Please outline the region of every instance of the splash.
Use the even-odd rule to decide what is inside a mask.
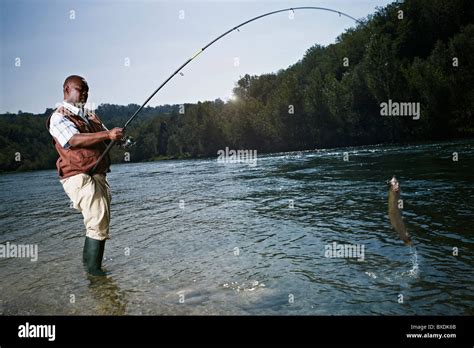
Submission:
[[[417,251],[415,246],[411,245],[410,248],[411,259],[412,267],[409,271],[402,272],[400,276],[407,276],[411,278],[418,278],[419,276],[419,267],[418,256]]]
[[[373,279],[376,279],[377,277],[377,275],[373,272],[365,272],[366,275]]]
[[[412,265],[412,269],[408,271],[408,276],[417,278],[419,275],[419,269],[418,256],[416,248],[414,245],[410,246],[411,257]]]
[[[415,246],[410,246],[411,264],[411,270],[401,272],[397,271],[391,276],[386,275],[382,277],[384,279],[389,282],[398,281],[396,280],[404,277],[407,276],[411,278],[418,278],[420,270],[419,269],[419,264],[417,251]],[[373,272],[364,272],[369,278],[376,279],[379,277]]]

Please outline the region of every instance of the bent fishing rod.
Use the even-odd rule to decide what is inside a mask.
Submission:
[[[351,19],[360,24],[362,24],[362,22],[351,16],[343,12],[323,7],[294,7],[292,8],[287,8],[269,12],[255,17],[244,22],[230,29],[219,36],[200,49],[167,78],[144,102],[127,121],[123,127],[124,132],[127,127],[145,106],[171,79],[193,60],[209,47],[227,35],[241,27],[261,18],[282,12],[292,11],[294,13],[295,10],[318,10],[331,12],[339,14],[339,16],[344,16]],[[115,143],[112,139],[109,144],[99,158],[94,166],[89,172],[90,176],[94,174],[99,164],[109,152]]]

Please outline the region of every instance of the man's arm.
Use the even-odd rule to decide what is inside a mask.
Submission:
[[[104,131],[93,133],[78,133],[74,135],[70,138],[68,142],[71,147],[90,147],[100,142],[107,140],[120,141],[123,137],[124,133],[122,128],[113,128],[112,130]]]

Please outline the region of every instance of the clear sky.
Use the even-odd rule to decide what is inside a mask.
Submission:
[[[38,113],[62,100],[62,83],[67,75],[76,74],[86,77],[90,87],[89,101],[95,104],[108,103],[126,105],[130,103],[140,104],[175,70],[199,49],[217,36],[243,21],[272,10],[301,6],[320,6],[342,11],[356,18],[362,18],[391,2],[386,0],[281,1],[171,1],[143,0],[139,1],[109,0],[96,1],[88,0],[0,0],[0,112],[15,112],[19,110]],[[317,44],[327,45],[334,42],[337,36],[356,24],[350,19],[326,11],[297,11],[291,20],[287,12],[269,16],[254,22],[229,35],[209,48],[184,69],[184,76],[178,75],[152,99],[149,105],[175,104],[229,98],[237,80],[246,73],[253,75],[275,72],[297,62],[312,45]]]

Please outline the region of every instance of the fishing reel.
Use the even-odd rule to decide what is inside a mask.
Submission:
[[[119,141],[118,146],[122,147],[124,149],[130,148],[136,144],[136,141],[134,141],[133,137],[129,136],[125,136],[127,137],[122,138],[120,142]]]

